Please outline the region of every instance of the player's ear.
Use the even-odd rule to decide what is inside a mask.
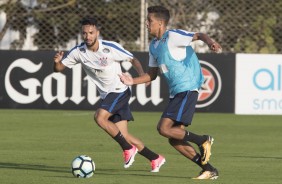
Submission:
[[[163,20],[159,20],[159,26],[161,26],[165,25],[165,21]]]

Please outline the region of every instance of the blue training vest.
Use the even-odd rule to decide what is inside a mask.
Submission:
[[[178,61],[174,59],[171,55],[167,43],[168,39],[168,30],[162,37],[160,41],[158,46],[154,49],[154,45],[157,40],[156,39],[152,40],[149,48],[152,55],[157,62],[159,68],[161,72],[165,77],[168,84],[169,88],[170,95],[174,96],[178,93],[190,90],[200,89],[204,79],[199,61],[196,54],[191,46],[186,46],[186,57],[182,61]]]

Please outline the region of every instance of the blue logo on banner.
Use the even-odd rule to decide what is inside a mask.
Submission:
[[[264,91],[281,91],[281,80],[282,76],[281,69],[281,65],[277,65],[277,70],[272,70],[264,68],[259,69],[254,73],[253,78],[253,83],[255,87],[259,90]],[[259,99],[261,98],[255,98],[253,101],[253,108],[256,110],[278,110],[282,109],[282,99],[277,98],[274,94],[273,98],[265,98]]]
[[[277,68],[277,75],[275,78],[275,72],[268,69],[263,68],[256,71],[253,77],[253,83],[256,88],[260,90],[281,90],[281,65],[278,65]],[[263,85],[258,82],[260,82],[259,79],[261,75],[267,76],[271,79],[268,83]]]

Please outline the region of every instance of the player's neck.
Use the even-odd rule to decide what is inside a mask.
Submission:
[[[99,44],[98,41],[92,46],[87,48],[90,50],[94,52],[97,52],[99,48]]]
[[[158,40],[160,40],[165,32],[166,32],[166,28],[162,27],[161,27],[158,32],[157,37]]]

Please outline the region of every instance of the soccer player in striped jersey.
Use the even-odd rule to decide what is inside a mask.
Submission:
[[[167,8],[159,6],[148,7],[147,24],[147,28],[150,35],[154,37],[150,44],[149,51],[149,69],[147,73],[139,77],[134,78],[125,74],[120,75],[121,80],[124,84],[131,85],[149,82],[155,79],[159,71],[165,78],[169,86],[170,98],[169,103],[163,113],[157,127],[159,133],[163,136],[167,138],[171,146],[172,146],[183,155],[201,167],[202,171],[195,179],[217,179],[218,175],[218,171],[208,162],[211,154],[211,146],[213,142],[213,138],[208,135],[198,135],[185,129],[191,124],[198,96],[198,92],[202,84],[204,79],[198,59],[191,45],[192,41],[200,40],[207,44],[212,51],[217,52],[221,52],[221,46],[205,34],[176,29],[167,30],[167,25],[170,18],[170,14]],[[199,146],[199,154],[190,143],[190,142]]]
[[[120,80],[118,74],[122,74],[121,66],[121,62],[127,60],[131,62],[133,66],[140,76],[144,74],[144,72],[140,63],[130,52],[126,50],[118,43],[99,39],[99,26],[95,18],[84,18],[81,22],[82,35],[84,42],[70,50],[65,57],[63,52],[58,52],[54,57],[54,71],[58,72],[63,71],[66,67],[71,68],[77,64],[80,64],[93,83],[97,86],[101,99],[100,107],[96,111],[94,117],[96,123],[115,140],[119,143],[123,151],[124,159],[124,167],[127,168],[131,166],[134,161],[137,152],[151,161],[151,172],[159,172],[160,167],[164,164],[165,158],[149,149],[137,138],[132,135],[128,132],[128,121],[134,120],[130,110],[128,102],[131,96],[131,92],[128,86],[124,85]]]

